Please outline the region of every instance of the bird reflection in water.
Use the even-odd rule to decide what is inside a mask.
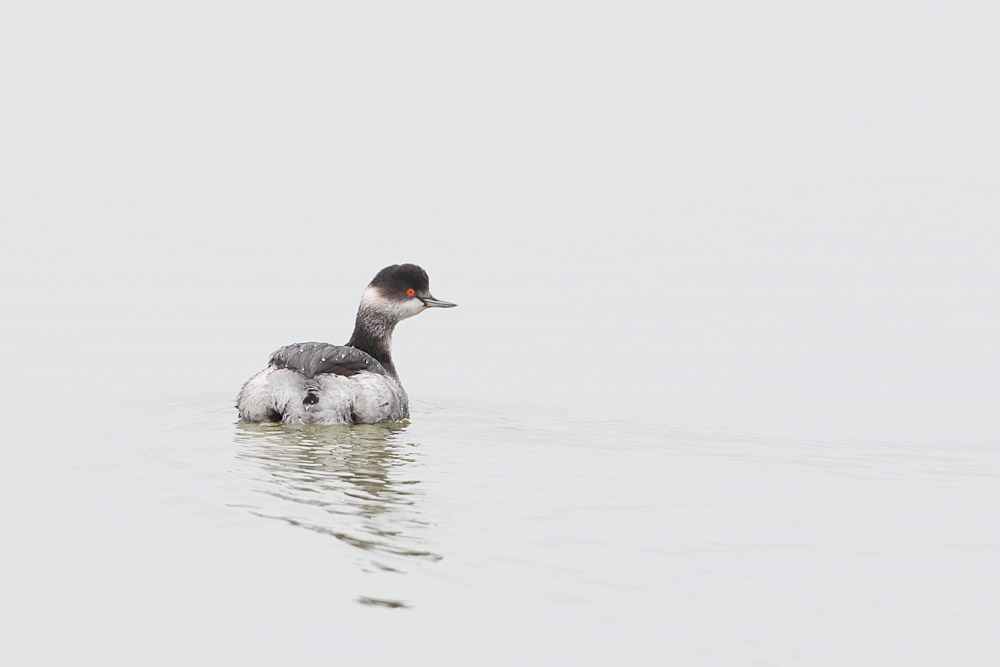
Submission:
[[[266,498],[265,502],[247,507],[252,513],[331,536],[363,551],[366,556],[362,566],[369,571],[369,565],[384,571],[400,571],[413,559],[436,561],[442,558],[427,549],[420,536],[427,524],[420,517],[418,480],[412,479],[418,453],[415,445],[400,439],[407,426],[403,423],[339,426],[288,426],[277,424],[255,424],[239,422],[235,439],[240,446],[237,457],[254,465],[252,474],[263,483],[259,490]]]

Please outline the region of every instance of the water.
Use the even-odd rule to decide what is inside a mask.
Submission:
[[[0,343],[4,345],[0,615],[3,664],[328,664],[335,659],[364,664],[995,664],[998,654],[1000,443],[997,439],[1000,316],[996,187],[999,131],[994,115],[995,13],[958,3],[943,17],[929,6],[836,8],[623,5],[379,6],[177,5],[160,9],[106,4],[15,7],[2,29],[4,101]],[[362,288],[380,267],[405,260],[427,267],[434,295],[461,305],[405,321],[398,329],[393,353],[413,407],[409,423],[347,428],[239,424],[232,402],[239,387],[279,345],[306,340],[346,341]]]
[[[992,531],[998,457],[994,448],[897,442],[797,441],[681,431],[662,425],[491,410],[477,404],[415,402],[410,425],[294,428],[239,424],[223,397],[202,399],[140,406],[59,428],[23,427],[30,445],[46,452],[44,469],[10,474],[8,514],[18,540],[6,548],[7,627],[13,628],[19,661],[77,659],[151,660],[167,664],[195,652],[206,661],[323,661],[330,655],[354,655],[365,662],[412,661],[429,651],[447,660],[483,663],[635,660],[833,662],[857,653],[874,662],[905,657],[936,663],[962,642],[962,655],[985,664],[993,653],[991,615],[996,601],[996,531]],[[55,625],[60,644],[47,642]]]

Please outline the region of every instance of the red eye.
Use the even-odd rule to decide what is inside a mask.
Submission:
[[[412,297],[413,295],[414,297],[416,293],[414,288],[408,288],[406,292],[407,295]]]

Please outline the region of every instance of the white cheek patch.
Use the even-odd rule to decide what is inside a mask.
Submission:
[[[384,297],[376,287],[367,287],[363,294],[361,301],[362,308],[370,309],[387,314],[398,320],[406,319],[422,312],[425,308],[424,304],[417,298],[407,298],[402,301],[391,300]]]
[[[380,310],[382,310],[387,302],[387,300],[382,297],[377,288],[373,287],[367,287],[363,293],[361,300],[362,307]]]
[[[403,317],[410,317],[422,312],[425,308],[424,304],[417,298],[411,298],[401,303],[397,304],[398,309],[402,316]]]

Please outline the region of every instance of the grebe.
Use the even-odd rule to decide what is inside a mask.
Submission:
[[[238,396],[236,406],[242,419],[253,422],[278,422],[298,424],[330,424],[373,423],[399,421],[408,417],[408,397],[400,382],[391,357],[391,337],[397,323],[432,307],[449,308],[457,305],[436,299],[430,294],[428,274],[416,264],[391,265],[379,271],[364,291],[358,311],[353,335],[345,346],[314,342],[294,344],[280,348],[271,355],[268,366],[245,383]]]

